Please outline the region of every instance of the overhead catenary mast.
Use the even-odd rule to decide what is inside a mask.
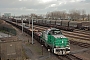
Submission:
[[[1,17],[1,11],[0,13],[0,19]]]
[[[34,43],[33,40],[33,16],[32,19],[32,45]]]
[[[28,18],[29,20],[29,29],[30,27],[30,17]]]
[[[21,16],[22,24],[22,34],[23,32],[23,16]]]

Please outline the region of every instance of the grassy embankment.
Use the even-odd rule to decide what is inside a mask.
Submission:
[[[10,25],[5,22],[6,21],[0,20],[0,32],[1,32],[12,35],[16,35],[16,30]]]

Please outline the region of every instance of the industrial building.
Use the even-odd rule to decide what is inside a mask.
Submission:
[[[11,17],[11,13],[4,13],[4,16],[3,14],[2,18],[7,19]]]

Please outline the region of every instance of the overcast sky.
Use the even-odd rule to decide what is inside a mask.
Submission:
[[[12,13],[12,15],[16,14],[14,15],[20,15],[27,14],[25,15],[32,13],[40,14],[44,14],[48,12],[55,11],[61,10],[59,11],[66,10],[68,13],[68,11],[73,9],[82,10],[82,9],[86,10],[87,13],[90,13],[90,0],[0,0],[0,12],[1,14],[6,13]]]

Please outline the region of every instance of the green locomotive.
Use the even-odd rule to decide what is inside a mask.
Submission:
[[[47,29],[46,31],[43,31],[40,37],[40,41],[42,41],[45,45],[45,46],[50,48],[50,49],[54,54],[61,55],[69,54],[70,52],[70,44],[68,38],[65,37],[59,29],[53,28],[49,28],[51,29]]]

